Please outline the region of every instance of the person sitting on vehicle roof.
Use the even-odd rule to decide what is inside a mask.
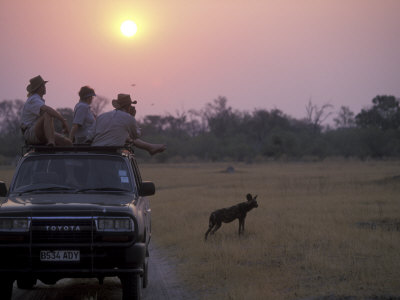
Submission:
[[[152,155],[162,152],[167,149],[165,144],[152,144],[139,139],[140,135],[140,130],[137,125],[135,117],[136,110],[132,108],[132,104],[136,104],[138,101],[132,101],[129,94],[118,94],[118,98],[112,101],[112,105],[116,109],[102,114],[96,119],[95,125],[91,129],[87,139],[92,141],[91,146],[123,146],[128,142],[132,142],[137,147],[147,151]]]
[[[79,102],[75,105],[74,110],[74,114],[71,131],[69,136],[71,141],[78,144],[84,143],[88,134],[88,130],[94,124],[95,120],[95,116],[91,109],[90,105],[93,99],[96,95],[94,89],[88,86],[83,86],[78,93],[80,98]]]
[[[46,105],[43,97],[46,93],[46,83],[49,81],[44,81],[40,75],[30,79],[30,83],[26,88],[28,92],[28,98],[23,106],[21,118],[21,129],[25,140],[27,144],[45,144],[49,146],[68,146],[72,145],[71,141],[66,137],[56,132],[54,128],[54,119],[60,120],[65,134],[69,134],[68,124],[62,115],[51,107]]]

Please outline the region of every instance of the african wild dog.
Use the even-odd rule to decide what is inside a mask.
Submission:
[[[239,236],[244,230],[244,225],[247,212],[254,208],[258,207],[257,200],[256,202],[257,195],[253,198],[251,194],[247,194],[246,199],[247,197],[247,202],[243,202],[231,207],[217,210],[211,213],[209,220],[209,227],[205,235],[206,240],[209,233],[214,234],[221,226],[221,222],[227,223],[231,222],[236,219],[239,219]]]

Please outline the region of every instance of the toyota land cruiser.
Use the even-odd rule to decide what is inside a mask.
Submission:
[[[14,280],[19,288],[26,289],[32,288],[38,279],[47,284],[53,284],[63,278],[82,278],[91,277],[98,278],[101,284],[104,277],[117,276],[121,279],[123,299],[140,299],[141,289],[147,285],[147,268],[149,253],[148,248],[151,235],[150,206],[146,197],[155,193],[154,183],[142,181],[133,152],[127,148],[107,147],[37,147],[32,148],[22,157],[17,166],[8,191],[4,182],[0,182],[0,213],[0,293],[3,299],[11,299]]]

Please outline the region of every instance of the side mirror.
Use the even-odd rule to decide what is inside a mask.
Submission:
[[[0,181],[0,197],[4,197],[7,196],[7,192],[8,193],[6,184],[2,181]]]
[[[141,183],[139,190],[139,196],[150,196],[155,194],[155,186],[153,182],[149,182],[145,181]]]

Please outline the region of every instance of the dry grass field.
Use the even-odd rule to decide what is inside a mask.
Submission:
[[[228,163],[193,164],[141,164],[143,179],[155,181],[157,189],[156,195],[151,197],[153,234],[153,242],[165,249],[176,265],[183,283],[192,289],[195,299],[325,299],[347,299],[389,299],[400,296],[400,161],[371,161],[367,162],[349,161],[328,161],[308,163],[276,163],[248,164],[231,163],[235,169],[235,173],[225,173]],[[250,193],[258,195],[258,207],[247,215],[245,233],[238,237],[238,221],[224,225],[205,242],[204,238],[210,212],[245,201],[245,194]],[[12,172],[0,169],[0,178],[8,183]]]
[[[350,296],[354,299],[389,299],[400,296],[400,162],[394,161],[387,162],[329,161],[330,162],[296,163],[231,164],[235,169],[235,173],[225,173],[228,163],[160,165],[142,165],[143,179],[153,180],[157,187],[156,195],[152,198],[153,242],[163,246],[174,259],[182,279],[200,299],[319,299],[345,299]],[[230,206],[246,200],[245,195],[249,192],[258,195],[258,207],[247,215],[245,232],[243,236],[238,237],[238,222],[225,224],[205,242],[204,238],[210,212],[216,209]]]
[[[0,181],[2,181],[6,183],[7,185],[8,188],[11,181],[13,175],[13,171],[14,169],[10,167],[0,166]]]

